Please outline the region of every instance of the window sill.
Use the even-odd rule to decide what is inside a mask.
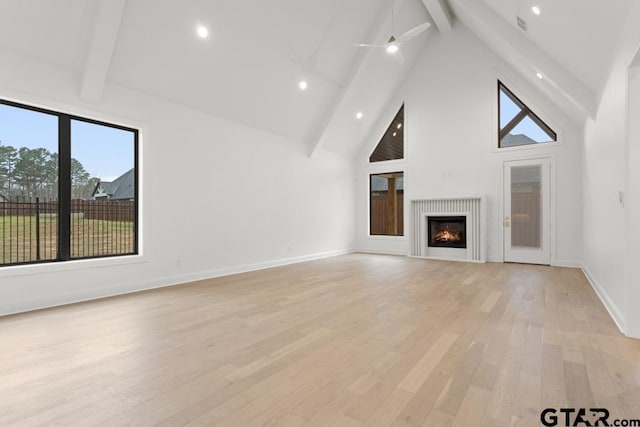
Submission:
[[[516,146],[500,148],[498,147],[494,147],[493,152],[496,153],[507,153],[520,151],[531,150],[535,150],[547,148],[548,149],[554,148],[562,144],[559,140],[554,142],[551,142],[535,144],[531,144]]]
[[[51,262],[35,264],[30,264],[0,267],[0,278],[16,277],[21,276],[36,275],[60,272],[84,270],[88,269],[103,268],[125,265],[145,263],[149,260],[143,255],[128,255],[126,256],[117,256],[113,257],[75,260],[60,262]]]
[[[371,240],[387,240],[402,241],[407,240],[407,236],[396,236],[376,235],[368,235],[367,238]]]

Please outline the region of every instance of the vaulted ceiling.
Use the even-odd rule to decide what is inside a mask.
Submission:
[[[263,129],[297,140],[307,140],[319,117],[324,113],[343,84],[358,49],[352,43],[368,39],[371,24],[376,19],[385,0],[330,0],[320,1],[279,0],[271,1],[258,0],[178,1],[132,0],[127,2],[109,76],[112,82]],[[196,38],[195,27],[199,23],[210,29],[210,36],[205,41]],[[297,85],[302,79],[308,83],[308,89],[302,93]]]
[[[304,143],[310,153],[319,147],[339,150],[346,144],[361,144],[384,114],[393,114],[397,108],[386,107],[432,36],[454,30],[456,23],[450,12],[502,57],[577,119],[593,116],[609,68],[620,28],[633,0],[599,1],[569,0],[329,0],[93,0],[0,0],[0,48],[63,68],[76,76],[81,99],[99,104],[105,84],[116,84],[268,131]],[[402,58],[386,54],[385,50],[354,47],[355,42],[385,42],[392,33],[397,35],[425,21],[433,26],[403,47]],[[201,40],[195,32],[198,25],[207,26],[210,37]],[[527,22],[527,32],[520,30],[516,22],[518,15]],[[539,16],[530,12],[533,4],[542,8]],[[304,92],[297,85],[302,79],[309,84]],[[536,71],[545,75],[545,81],[536,81]],[[390,17],[394,5],[393,25]]]
[[[622,24],[633,0],[600,1],[570,0],[518,0],[484,0],[487,4],[516,29],[518,15],[527,22],[526,36],[573,74],[586,86],[597,92],[603,85],[613,57],[613,48],[617,41]],[[532,6],[537,6],[540,10],[540,15],[533,14]]]
[[[71,69],[75,66],[79,50],[83,48],[87,26],[82,23],[86,21],[88,9],[88,3],[82,0],[67,0],[59,2],[0,0],[0,48],[8,50],[64,68]]]

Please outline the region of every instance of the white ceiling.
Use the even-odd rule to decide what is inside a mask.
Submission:
[[[99,102],[105,82],[130,88],[192,108],[268,131],[307,144],[310,153],[322,144],[343,147],[344,142],[357,145],[382,111],[391,94],[401,83],[401,78],[418,55],[431,29],[403,47],[406,63],[399,63],[381,50],[356,47],[353,43],[384,43],[391,34],[390,6],[395,5],[395,36],[430,19],[422,0],[143,0],[117,0],[124,8],[118,9],[113,0],[0,0],[0,48],[67,69],[77,78],[81,99],[86,102]],[[205,25],[211,33],[207,39],[200,39],[195,32],[198,25]],[[355,122],[355,109],[366,110],[365,119]],[[308,89],[302,93],[297,86],[300,80],[308,81]]]
[[[67,69],[74,67],[78,58],[77,53],[82,47],[83,40],[88,27],[87,22],[87,15],[91,8],[88,2],[84,0],[36,1],[0,0],[0,47],[16,53]]]
[[[516,17],[521,16],[528,24],[527,37],[573,74],[584,84],[596,93],[600,92],[610,69],[616,43],[625,18],[633,0],[598,1],[589,0],[483,0],[513,26],[517,28]],[[538,17],[530,10],[533,5],[540,6],[541,13]]]
[[[270,0],[219,0],[214,2],[205,0],[129,0],[125,10],[109,74],[109,81],[189,106],[298,140],[308,140],[322,115],[327,109],[343,83],[358,49],[352,43],[367,40],[371,27],[387,0]],[[197,39],[195,30],[197,23],[209,27],[210,35],[206,40]],[[304,93],[299,90],[298,83],[304,78],[310,86]]]
[[[317,136],[316,144],[333,151],[341,152],[353,156],[367,143],[379,140],[400,107],[407,94],[404,85],[405,78],[431,37],[438,31],[430,16],[421,1],[405,0],[396,9],[394,27],[402,29],[399,33],[426,22],[431,22],[431,27],[414,39],[401,46],[402,60],[380,49],[365,50],[362,60],[351,83],[345,92],[331,119],[321,134]],[[391,24],[388,15],[379,24],[380,29],[374,40],[383,44],[389,37]],[[353,120],[357,111],[363,112],[364,116],[361,120]]]
[[[389,14],[392,0],[127,0],[124,9],[110,8],[117,0],[0,0],[0,48],[67,69],[89,86],[88,93],[101,94],[104,80],[210,113],[306,143],[312,152],[319,145],[332,149],[351,144],[359,145],[394,108],[390,108],[407,71],[425,46],[429,37],[437,31],[436,25],[403,48],[407,60],[404,64],[392,63],[384,52],[353,47],[354,42],[385,41],[391,33]],[[588,0],[448,0],[463,22],[508,60],[528,63],[516,68],[531,79],[531,68],[543,64],[554,76],[544,82],[590,109],[590,99],[596,100],[611,65],[613,50],[626,13],[634,0],[597,1]],[[425,5],[433,10],[443,0],[396,0],[396,35],[426,20],[432,22]],[[530,31],[522,37],[527,43],[516,40],[522,33],[515,33],[517,14],[526,19]],[[204,41],[196,36],[196,26],[200,24],[209,27],[210,37]],[[542,16],[534,16],[530,9],[534,1],[542,8]],[[309,82],[308,91],[301,92],[297,85],[302,78]],[[356,122],[353,117],[358,109],[366,110],[364,119]],[[86,52],[98,53],[87,68]],[[113,36],[100,27],[110,24]]]

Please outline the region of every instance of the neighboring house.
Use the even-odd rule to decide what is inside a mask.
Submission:
[[[526,145],[537,144],[536,141],[523,134],[515,134],[517,135],[508,134],[502,139],[501,143],[501,147],[504,148],[508,147]]]
[[[131,200],[135,198],[135,169],[131,169],[113,181],[111,182],[99,181],[91,196],[94,199],[99,200],[103,199],[116,200]]]

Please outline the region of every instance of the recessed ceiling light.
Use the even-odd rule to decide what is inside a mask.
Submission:
[[[361,112],[357,112],[356,114],[356,118],[358,119],[362,119],[363,117],[363,113]]]
[[[399,48],[397,44],[393,43],[391,43],[386,47],[386,51],[391,54],[395,53],[397,52]]]
[[[397,136],[397,132],[394,132],[393,135],[393,137]]]
[[[537,72],[536,75],[539,79],[543,79],[543,75],[539,72]]]
[[[301,90],[305,91],[308,87],[308,83],[306,81],[302,80],[303,81],[300,81],[298,85],[300,89]]]
[[[397,125],[397,129],[400,129],[402,127],[402,123],[398,123]]]
[[[535,15],[539,15],[541,14],[541,10],[538,6],[534,6],[533,5],[532,10]]]
[[[197,27],[197,33],[200,38],[204,38],[203,39],[208,37],[209,32],[207,28],[201,25]]]

